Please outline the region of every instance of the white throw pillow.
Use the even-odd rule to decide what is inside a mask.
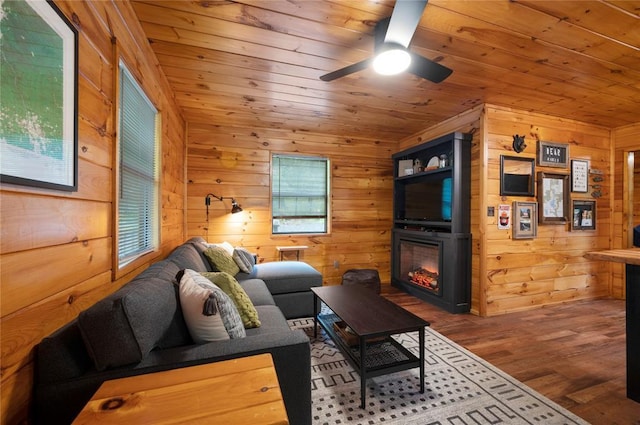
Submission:
[[[219,341],[231,339],[226,329],[220,312],[209,316],[203,314],[204,303],[209,297],[212,292],[211,289],[206,289],[198,284],[194,278],[195,272],[187,269],[179,282],[179,296],[183,314],[187,327],[195,343],[202,343],[212,341]]]
[[[221,247],[231,255],[233,254],[234,249],[233,245],[226,241],[224,241],[220,243],[211,243],[205,242],[204,245],[206,247]]]

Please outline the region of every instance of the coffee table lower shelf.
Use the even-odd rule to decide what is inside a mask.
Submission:
[[[364,357],[359,344],[350,346],[334,328],[334,323],[342,320],[335,314],[330,313],[317,315],[317,321],[344,355],[352,367],[359,373],[363,388],[366,379],[387,374],[420,367],[422,361],[390,336],[377,337],[370,341],[365,340]],[[365,398],[363,393],[360,407],[364,408]],[[421,382],[421,392],[425,391]]]

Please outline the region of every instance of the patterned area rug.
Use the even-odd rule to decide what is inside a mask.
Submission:
[[[305,330],[311,341],[312,387],[312,415],[314,425],[339,425],[408,424],[421,425],[538,424],[550,425],[563,424],[588,424],[586,422],[430,328],[425,331],[425,392],[420,394],[419,373],[418,368],[367,379],[367,392],[365,409],[360,409],[360,377],[349,364],[328,336],[319,328],[317,341],[313,337],[313,318],[289,320],[290,328]],[[417,355],[418,343],[418,334],[414,332],[393,336],[413,353]]]

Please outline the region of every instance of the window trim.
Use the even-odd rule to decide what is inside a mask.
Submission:
[[[112,230],[113,249],[112,262],[112,279],[116,280],[150,263],[160,256],[161,252],[162,230],[161,220],[162,206],[162,180],[161,176],[162,164],[162,116],[160,110],[145,90],[139,79],[131,70],[124,59],[116,55],[119,59],[118,66],[114,67],[114,102],[113,113],[114,131],[113,162],[112,215],[113,219]],[[123,262],[119,258],[119,195],[121,182],[120,163],[121,146],[120,133],[121,78],[120,73],[121,68],[125,71],[137,87],[141,94],[145,96],[150,105],[156,111],[155,124],[155,159],[156,163],[155,172],[156,206],[155,223],[152,223],[152,246],[149,250],[139,253]]]
[[[331,204],[332,182],[331,173],[330,158],[325,156],[316,155],[293,154],[272,152],[270,159],[270,197],[269,201],[270,223],[270,233],[272,237],[287,237],[291,235],[300,236],[326,236],[331,234],[331,221],[332,223]],[[321,160],[325,161],[327,171],[326,176],[326,213],[325,218],[326,222],[326,226],[325,232],[307,232],[285,233],[273,233],[273,222],[274,218],[273,203],[274,197],[273,186],[274,188],[273,179],[273,165],[275,157],[286,158],[294,158],[314,160]]]

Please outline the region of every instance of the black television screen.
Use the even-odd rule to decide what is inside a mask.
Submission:
[[[444,178],[439,180],[419,181],[408,183],[404,186],[404,198],[399,200],[404,205],[400,205],[400,219],[412,221],[451,221],[451,178]]]

